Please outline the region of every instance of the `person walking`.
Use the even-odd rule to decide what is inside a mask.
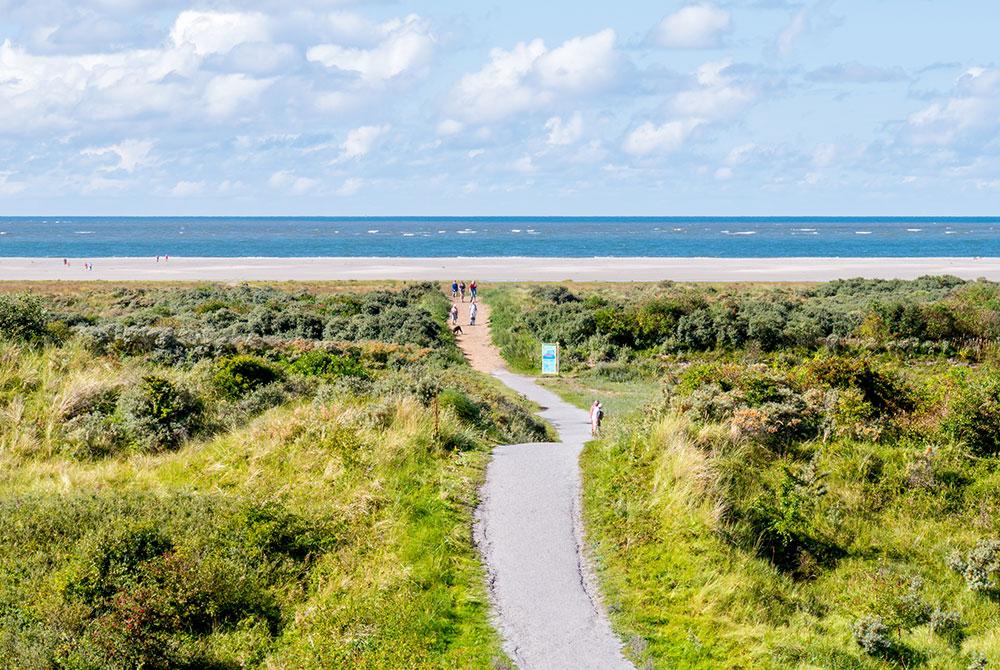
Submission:
[[[453,280],[451,287],[451,296],[453,299],[458,297],[458,290],[459,288],[458,284],[458,280]]]
[[[466,291],[466,285],[465,280],[461,281],[459,285],[459,289],[461,300],[464,304],[464,300]]]
[[[469,321],[469,326],[475,326],[476,319],[478,311],[478,305],[474,302],[470,306]]]
[[[595,437],[599,436],[601,424],[603,417],[603,407],[601,401],[595,400],[592,405],[590,411],[591,431],[591,435]]]
[[[450,312],[450,316],[453,326],[458,326],[459,312],[457,304],[453,303]]]
[[[469,286],[470,291],[471,295],[471,300],[474,304],[477,299],[477,293],[478,285],[476,280],[472,280]]]

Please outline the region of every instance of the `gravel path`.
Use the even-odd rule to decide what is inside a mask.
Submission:
[[[531,378],[499,370],[492,373],[504,383],[545,408],[541,415],[558,429],[562,442],[498,446],[494,451],[476,515],[475,537],[487,568],[495,618],[507,653],[522,670],[635,669],[622,655],[621,646],[602,610],[592,576],[582,552],[579,455],[589,435],[588,414],[537,385]]]

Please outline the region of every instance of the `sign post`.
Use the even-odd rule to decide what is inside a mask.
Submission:
[[[542,343],[542,358],[541,371],[543,375],[559,375],[559,347],[558,343]]]

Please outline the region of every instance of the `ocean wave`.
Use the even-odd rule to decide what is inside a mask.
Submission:
[[[95,231],[90,231],[84,230],[86,231],[74,231],[74,234],[85,235],[90,234],[94,234]]]
[[[510,232],[515,233],[519,233],[523,231],[520,229],[511,229]]]
[[[796,231],[803,232],[815,232],[818,230],[815,228],[797,228]]]
[[[909,232],[920,232],[923,230],[920,228],[907,228],[906,231]]]
[[[466,229],[461,230],[457,231],[456,230],[457,234],[474,234],[478,232],[475,230],[466,228]]]
[[[860,235],[868,235],[872,234],[872,231],[855,231],[855,234]]]
[[[402,233],[402,236],[405,237],[413,237],[416,235],[413,233],[405,232],[407,233]]]
[[[369,234],[376,234],[380,231],[377,229],[373,229],[366,232]]]

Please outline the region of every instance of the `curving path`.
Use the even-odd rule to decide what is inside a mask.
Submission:
[[[507,385],[543,407],[541,415],[558,429],[561,442],[506,445],[495,447],[476,514],[475,537],[485,564],[496,623],[506,652],[521,670],[635,669],[622,655],[620,643],[606,618],[584,554],[579,504],[581,484],[578,457],[589,436],[588,414],[537,385],[532,378],[507,372],[491,344],[487,326],[463,327],[466,332],[459,341],[475,368],[491,373]],[[488,323],[488,305],[480,305],[480,323]],[[463,324],[468,307],[462,306]]]

